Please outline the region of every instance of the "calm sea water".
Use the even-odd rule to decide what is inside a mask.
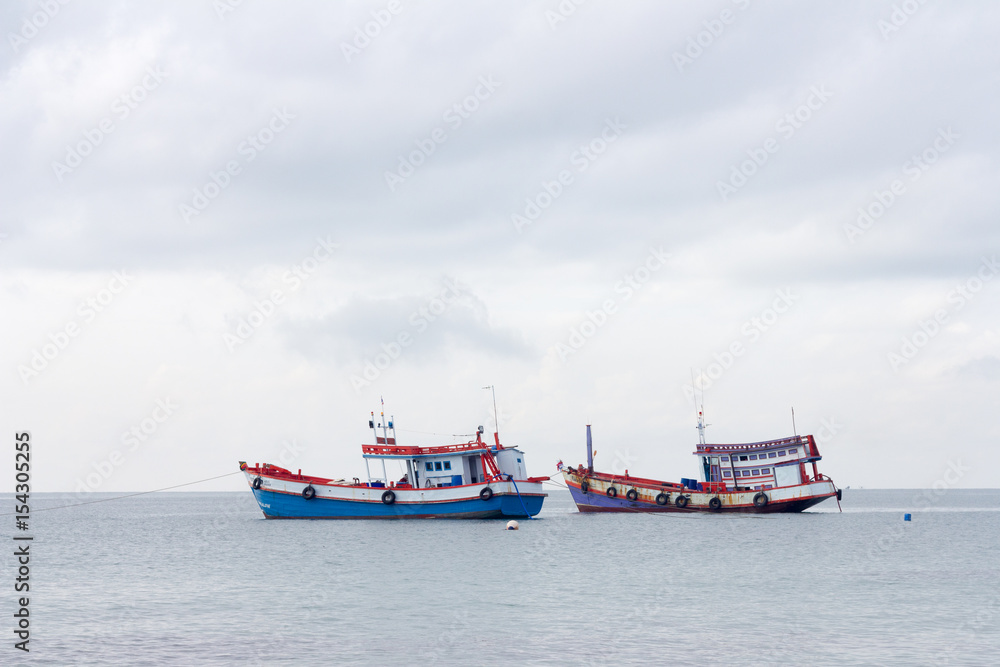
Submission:
[[[804,514],[736,517],[577,514],[566,491],[553,489],[538,520],[522,521],[520,531],[505,531],[503,521],[265,521],[249,494],[165,493],[33,515],[30,657],[12,648],[13,565],[7,554],[0,584],[5,619],[0,664],[176,664],[469,665],[550,664],[594,665],[683,662],[710,664],[999,664],[1000,656],[1000,490],[955,490],[921,501],[922,491],[845,490],[842,514],[831,500]],[[35,508],[75,502],[71,496],[34,494]],[[11,546],[11,531],[5,524],[2,539]]]

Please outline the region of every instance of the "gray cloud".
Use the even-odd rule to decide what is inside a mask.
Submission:
[[[982,257],[1000,253],[996,39],[1000,10],[991,3],[923,4],[895,30],[886,30],[895,3],[585,3],[562,22],[550,23],[556,2],[408,5],[348,61],[343,50],[382,2],[242,4],[220,18],[211,3],[67,4],[32,36],[12,42],[39,6],[24,0],[0,8],[7,43],[0,56],[0,273],[0,307],[17,326],[4,328],[0,399],[76,459],[49,467],[48,489],[71,489],[81,470],[116,446],[118,424],[132,424],[168,393],[184,406],[169,427],[169,456],[206,456],[206,465],[225,467],[252,448],[271,452],[285,439],[353,444],[308,452],[304,466],[350,471],[357,465],[355,425],[380,393],[394,395],[402,419],[439,421],[443,432],[486,410],[477,387],[496,383],[512,436],[537,448],[535,461],[565,457],[573,425],[592,419],[614,442],[634,442],[645,474],[687,474],[692,408],[682,392],[692,368],[704,370],[736,340],[748,348],[707,390],[720,440],[782,435],[790,402],[810,425],[832,416],[846,425],[825,448],[832,476],[871,487],[932,481],[948,455],[976,461],[969,485],[996,485],[997,455],[953,441],[954,419],[972,439],[990,437],[982,421],[998,355],[997,282],[988,277],[960,308],[948,296],[977,276]],[[410,318],[442,289],[442,276],[459,276],[468,289],[370,385],[357,392],[349,379],[401,332],[414,332]],[[26,384],[17,371],[79,315],[77,308],[124,268],[136,281]],[[611,296],[620,309],[564,364],[553,350]],[[294,291],[280,276],[311,253],[317,237],[333,239],[340,250]],[[614,287],[641,263],[653,245],[673,257],[627,302]],[[787,287],[802,298],[753,342],[741,328]],[[949,320],[905,365],[893,369],[888,357],[943,307]],[[225,339],[276,288],[285,302],[231,353]],[[107,488],[155,486],[154,446]],[[919,452],[900,470],[858,470],[855,461],[875,445],[891,456]],[[958,137],[922,169],[912,163],[949,130]],[[391,190],[385,176],[422,149],[412,173]],[[860,211],[879,212],[860,235],[847,233]],[[624,127],[614,141],[598,141],[610,120]],[[896,180],[904,189],[887,205],[879,200]],[[520,232],[511,218],[538,212]],[[726,8],[734,19],[723,28],[714,22]],[[593,159],[578,160],[590,144],[600,149]],[[553,196],[561,171],[572,177]]]

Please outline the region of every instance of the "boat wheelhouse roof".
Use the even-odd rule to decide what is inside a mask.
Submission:
[[[750,443],[726,444],[697,444],[697,450],[692,453],[696,455],[738,453],[765,450],[779,447],[791,447],[802,446],[806,447],[805,454],[809,457],[820,457],[813,435],[807,436],[795,436],[782,439]]]
[[[401,446],[395,444],[395,438],[377,438],[381,443],[374,445],[362,445],[363,458],[401,458],[408,459],[459,454],[466,454],[490,451],[497,452],[499,447],[489,445],[477,436],[477,440],[464,443],[440,446]],[[515,449],[501,447],[499,449]]]

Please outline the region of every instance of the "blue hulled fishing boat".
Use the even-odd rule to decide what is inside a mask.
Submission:
[[[523,453],[518,448],[501,446],[498,433],[494,433],[494,443],[482,440],[483,426],[479,426],[474,438],[466,442],[441,446],[400,445],[397,441],[394,421],[381,413],[381,421],[377,424],[373,412],[369,424],[374,434],[374,444],[362,444],[368,479],[339,479],[311,476],[266,463],[250,466],[240,461],[240,467],[265,517],[276,519],[314,519],[491,518],[524,517],[537,515],[546,496],[541,483],[549,477],[528,477]],[[394,461],[405,466],[405,474],[398,480],[388,478],[386,463]]]

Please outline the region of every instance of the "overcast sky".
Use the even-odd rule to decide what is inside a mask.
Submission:
[[[522,446],[534,476],[584,460],[585,424],[593,424],[598,467],[672,480],[695,475],[696,404],[704,393],[709,442],[755,441],[791,435],[793,427],[821,438],[822,470],[843,487],[996,487],[1000,481],[997,407],[1000,371],[998,128],[1000,6],[990,2],[586,2],[240,2],[60,3],[4,2],[0,60],[0,309],[2,431],[33,432],[35,491],[139,491],[230,473],[240,460],[276,462],[323,477],[364,476],[359,444],[372,441],[366,422],[382,396],[405,444],[439,444],[493,423],[490,385],[495,385],[502,441]],[[240,490],[246,483],[232,476],[190,490]]]

